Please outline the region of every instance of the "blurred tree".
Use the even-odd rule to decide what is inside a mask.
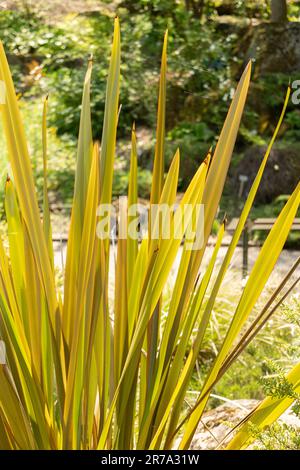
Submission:
[[[285,0],[272,0],[271,3],[271,21],[274,22],[278,23],[287,21],[287,1]]]
[[[203,15],[204,12],[205,0],[185,0],[185,2],[187,10],[192,11],[194,17],[197,18],[201,19]]]

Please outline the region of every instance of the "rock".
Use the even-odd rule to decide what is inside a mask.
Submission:
[[[273,148],[266,166],[262,181],[257,194],[256,203],[268,203],[281,194],[290,194],[293,190],[298,182],[300,173],[300,149],[292,147],[288,148],[282,149]],[[248,181],[246,184],[244,194],[248,192],[257,173],[258,169],[266,150],[266,147],[253,146],[246,150],[243,158],[239,163],[236,168],[233,179],[233,184],[237,189],[239,186],[239,175],[248,175]]]
[[[241,420],[257,405],[258,401],[250,399],[252,400],[235,400],[229,403],[229,402],[209,411],[204,414],[200,424],[191,444],[191,449],[198,450],[214,450],[230,431],[233,425],[237,424]]]
[[[215,450],[232,428],[232,427],[238,423],[251,411],[258,405],[259,401],[252,399],[242,399],[238,400],[232,400],[205,413],[204,414],[192,441],[190,449],[195,450]],[[300,428],[300,419],[295,416],[289,408],[279,419],[278,422],[283,423],[296,428]],[[178,446],[180,439],[175,442],[174,449]]]
[[[251,35],[247,35],[246,40],[248,42],[248,48],[245,57],[245,62],[253,58],[255,59],[255,76],[261,76],[270,73],[277,73],[290,74],[300,72],[300,22],[272,23],[268,23],[264,22],[254,26],[251,30]],[[246,47],[242,45],[242,50]]]

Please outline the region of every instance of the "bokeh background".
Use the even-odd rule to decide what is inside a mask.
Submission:
[[[0,36],[8,56],[25,121],[31,148],[32,160],[39,190],[42,185],[41,130],[42,98],[49,94],[49,178],[51,203],[69,204],[73,190],[76,141],[78,132],[82,85],[89,55],[93,54],[94,61],[92,93],[93,130],[95,139],[101,139],[106,80],[114,16],[118,14],[121,20],[122,44],[122,66],[121,105],[114,187],[114,195],[118,196],[126,191],[130,149],[130,131],[133,121],[136,121],[139,158],[139,195],[146,199],[149,195],[155,133],[158,82],[162,41],[165,28],[169,29],[167,101],[167,132],[166,161],[170,160],[177,146],[181,149],[180,191],[184,189],[210,146],[215,144],[237,82],[247,61],[253,59],[252,83],[221,206],[231,216],[236,215],[258,168],[259,162],[277,122],[288,84],[300,78],[300,2],[281,0],[138,0],[118,0],[113,2],[93,0],[0,1]],[[277,215],[300,176],[300,106],[291,101],[278,139],[273,149],[255,205],[252,217]],[[3,191],[7,170],[4,141],[0,130],[0,142],[3,156],[0,163],[0,192]],[[247,177],[242,189],[243,197],[238,199],[243,175]]]
[[[44,96],[49,95],[48,133],[48,179],[53,231],[58,237],[54,244],[55,260],[63,267],[70,207],[73,191],[76,150],[83,82],[88,60],[92,53],[94,62],[91,93],[94,140],[101,138],[107,75],[113,27],[113,19],[116,14],[120,17],[122,50],[120,113],[113,189],[115,198],[127,192],[131,128],[136,123],[138,146],[138,172],[139,196],[146,203],[149,196],[154,150],[158,85],[162,44],[165,28],[169,29],[166,135],[166,169],[177,147],[181,150],[180,182],[179,191],[183,191],[211,146],[215,145],[237,83],[249,59],[253,62],[252,82],[217,219],[222,221],[225,211],[230,220],[238,215],[279,118],[288,85],[300,79],[300,0],[117,0],[113,2],[93,0],[0,0],[0,36],[6,51],[24,120],[39,197],[42,201],[43,171],[41,123]],[[209,402],[209,410],[204,420],[211,429],[198,434],[197,448],[215,448],[215,435],[227,433],[228,427],[224,423],[237,421],[265,395],[286,396],[290,393],[284,377],[285,372],[300,360],[300,291],[296,289],[218,384]],[[250,217],[276,217],[300,178],[300,103],[290,100],[285,119],[271,153]],[[220,347],[245,284],[241,274],[242,248],[238,247],[212,313],[187,396],[186,406],[192,406],[203,379],[210,368]],[[300,402],[300,398],[284,420],[259,437],[261,449],[300,449]],[[300,232],[293,231],[283,252],[262,297],[252,313],[251,320],[258,314],[299,254]],[[3,205],[5,182],[10,169],[7,163],[5,140],[0,122],[0,234],[5,220]],[[249,266],[253,265],[259,251],[260,240],[250,240]],[[163,296],[163,314],[167,315],[173,284],[173,277]],[[62,287],[62,277],[59,269],[56,283]],[[267,233],[251,233],[251,237],[265,237]],[[222,259],[226,249],[226,242],[219,252]],[[205,263],[209,261],[212,251],[208,251]],[[233,399],[234,407],[227,408]]]

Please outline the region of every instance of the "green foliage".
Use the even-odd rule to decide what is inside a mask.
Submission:
[[[256,440],[254,448],[269,450],[299,450],[300,446],[300,427],[293,425],[293,421],[289,424],[278,422],[266,428],[263,432],[256,432],[255,436]],[[300,405],[299,394],[294,391],[291,385],[286,379],[284,375],[284,368],[280,366],[275,361],[268,361],[266,373],[261,382],[266,393],[271,396],[278,397],[293,397],[295,401],[291,409],[295,417],[300,421]],[[293,335],[292,345],[284,351],[290,361],[294,361],[299,355],[299,336],[300,324],[299,319],[300,303],[299,298],[296,293],[289,303],[282,306],[279,313],[283,325],[287,322],[292,327]]]
[[[172,448],[173,437],[177,433],[188,385],[211,328],[218,338],[220,348],[211,343],[215,358],[205,372],[195,408],[188,416],[179,449],[188,448],[199,423],[211,390],[223,375],[227,362],[264,289],[283,247],[300,202],[300,184],[296,187],[280,214],[258,256],[244,289],[239,292],[238,301],[225,306],[230,314],[221,331],[215,321],[218,295],[253,203],[277,130],[264,157],[241,214],[240,220],[216,276],[215,265],[225,230],[225,222],[220,225],[216,244],[208,265],[203,268],[202,261],[220,200],[248,91],[252,64],[247,65],[235,93],[215,150],[202,162],[171,219],[171,236],[154,239],[149,232],[140,245],[129,238],[118,238],[113,289],[110,293],[110,243],[98,238],[96,214],[99,203],[111,203],[117,128],[119,119],[120,44],[119,21],[116,17],[108,79],[100,155],[98,142],[93,143],[90,114],[90,84],[92,64],[90,60],[84,84],[78,145],[75,185],[67,252],[63,298],[57,285],[54,264],[48,194],[52,169],[49,161],[49,180],[46,172],[48,152],[54,159],[60,157],[47,141],[46,100],[42,125],[34,140],[27,136],[30,145],[28,149],[17,99],[2,44],[0,48],[0,77],[6,85],[6,102],[1,107],[13,178],[6,181],[5,205],[10,253],[0,244],[0,268],[2,279],[0,294],[0,333],[7,346],[8,362],[0,368],[0,444],[6,448],[25,449],[77,449]],[[180,155],[177,151],[165,179],[164,174],[165,99],[167,34],[163,46],[154,166],[150,200],[173,205],[176,199]],[[200,202],[206,206],[204,244],[190,253],[186,236],[182,250],[182,226],[190,227],[196,207]],[[134,203],[138,193],[136,136],[133,128],[128,198]],[[181,259],[166,316],[160,316],[160,300],[178,254]],[[41,220],[29,153],[34,155],[33,168],[39,181],[41,171],[40,132],[43,136],[43,220]],[[212,137],[211,130],[219,124],[213,111],[206,126],[196,120],[196,141],[208,144]],[[119,208],[120,226],[127,226],[131,216],[124,202]],[[191,126],[187,124],[177,131],[177,138],[190,139]],[[227,67],[212,64],[211,71],[219,71],[215,80],[221,80]],[[222,106],[230,97],[230,84],[224,81],[223,93]],[[188,221],[184,220],[181,209],[187,204],[193,206]],[[277,129],[281,125],[289,95],[289,89]],[[48,63],[48,74],[56,71],[54,61]],[[120,173],[119,184],[125,184],[124,174]],[[32,109],[28,118],[41,114]],[[193,112],[185,122],[193,122]],[[62,86],[58,76],[53,83]],[[43,90],[44,84],[42,78],[38,86]],[[191,83],[188,76],[184,86]],[[72,163],[65,172],[72,171]],[[193,347],[187,349],[189,339]],[[153,220],[159,225],[159,217]]]
[[[63,135],[58,138],[55,127],[50,127],[48,135],[48,146],[49,150],[48,167],[48,184],[51,202],[63,201],[65,203],[69,203],[73,195],[73,183],[75,167],[75,156],[76,142],[69,136]],[[32,166],[36,182],[36,185],[39,201],[42,201],[43,187],[43,166],[41,125],[42,117],[42,106],[39,100],[26,101],[21,99],[20,103],[21,109],[26,124],[26,133],[32,154]],[[3,151],[0,166],[0,194],[1,208],[3,205],[3,196],[6,178],[7,174],[11,175],[11,170],[8,163],[4,136],[2,125],[0,131],[0,144]]]
[[[121,68],[122,82],[120,101],[122,106],[119,118],[118,136],[128,139],[133,120],[138,122],[139,126],[154,127],[156,108],[153,96],[157,89],[160,55],[157,45],[166,27],[169,27],[169,57],[168,61],[169,77],[167,93],[167,113],[166,120],[169,144],[167,152],[170,159],[179,145],[186,163],[181,169],[180,190],[185,189],[187,182],[211,145],[215,143],[214,138],[225,116],[235,82],[231,69],[231,64],[236,64],[239,60],[233,52],[239,39],[235,33],[224,34],[210,18],[216,18],[220,2],[205,2],[202,22],[193,8],[187,8],[185,2],[164,1],[120,2],[118,13],[123,23],[122,64]],[[73,139],[78,135],[81,100],[81,87],[89,54],[93,54],[94,62],[91,109],[94,136],[100,140],[104,109],[106,73],[111,19],[105,11],[92,15],[70,15],[55,24],[47,22],[37,9],[29,12],[19,10],[3,12],[0,17],[0,29],[2,38],[10,59],[17,88],[28,99],[46,94],[50,94],[49,123],[57,129],[58,135],[69,134]],[[273,119],[282,103],[282,95],[277,91],[286,88],[286,76],[271,76],[261,79],[256,86],[259,99],[247,108],[237,145],[264,144],[274,125]],[[232,8],[235,15],[257,16],[268,15],[268,11],[263,7],[263,2],[235,2]],[[287,126],[286,137],[288,141],[299,141],[300,125],[298,111],[291,104],[286,121]],[[119,175],[120,189],[127,185],[121,182],[123,176]],[[271,115],[265,115],[265,110],[272,110]],[[261,121],[260,114],[265,121]]]
[[[300,309],[299,294],[295,293],[290,299],[283,304],[273,318],[264,328],[250,347],[249,346],[245,352],[251,347],[256,358],[257,362],[261,362],[262,368],[260,376],[256,382],[256,390],[260,389],[266,394],[276,400],[291,399],[290,405],[294,399],[294,402],[286,416],[273,424],[266,426],[263,430],[256,425],[251,421],[247,423],[248,431],[252,435],[253,449],[274,450],[298,450],[300,445],[300,408],[299,395],[285,374],[290,368],[291,364],[299,362],[299,329],[300,325],[299,320],[299,313]],[[250,384],[255,380],[250,377],[252,377],[252,368],[246,357],[248,374]],[[263,347],[269,337],[270,350],[265,350]],[[236,368],[237,362],[232,369]]]
[[[233,13],[240,15],[240,16],[253,17],[259,18],[268,19],[270,14],[270,2],[265,0],[251,0],[245,1],[241,0],[233,1],[235,9]]]
[[[120,196],[120,194],[126,194],[128,187],[128,182],[129,178],[128,171],[122,170],[117,170],[114,172],[113,191],[113,196],[116,197]],[[146,169],[139,169],[138,174],[138,178],[139,196],[142,198],[149,198],[150,194],[149,189],[151,187],[152,175],[151,171]]]
[[[155,125],[156,104],[152,97],[156,95],[160,62],[160,50],[157,46],[167,26],[169,30],[169,44],[166,124],[168,133],[167,157],[168,163],[178,145],[186,162],[180,169],[180,190],[184,190],[191,176],[211,145],[215,144],[218,132],[223,122],[242,63],[238,50],[240,41],[239,30],[229,22],[225,28],[218,22],[227,11],[238,19],[253,18],[265,19],[269,17],[269,5],[264,1],[231,2],[205,1],[202,9],[200,3],[168,0],[143,1],[138,2],[122,1],[116,7],[121,20],[123,32],[120,99],[121,109],[119,118],[118,137],[125,140],[130,138],[130,130],[134,120],[140,126],[151,128]],[[69,14],[53,22],[46,18],[42,8],[33,5],[30,12],[21,7],[15,10],[0,12],[0,33],[9,57],[17,92],[21,92],[24,99],[29,101],[50,94],[49,122],[65,140],[73,140],[78,135],[81,100],[81,87],[89,54],[93,54],[93,74],[91,107],[94,138],[100,140],[103,119],[111,17],[113,13],[104,7],[91,14]],[[274,129],[289,78],[283,74],[272,74],[260,78],[253,84],[236,147],[237,155],[241,155],[247,145],[264,145]],[[284,145],[300,141],[300,123],[299,110],[291,102],[288,109],[282,138]],[[149,153],[145,153],[140,160],[143,167],[149,169]],[[126,187],[125,177],[119,174],[120,190]],[[292,4],[289,11],[292,16],[298,12],[299,7]],[[72,186],[72,182],[66,182],[68,188]]]
[[[206,113],[209,101],[213,113],[209,113],[209,119],[214,125],[214,129],[221,123],[229,101],[229,95],[232,85],[228,80],[228,67],[225,47],[230,45],[230,37],[225,41],[218,35],[213,24],[201,24],[180,2],[172,9],[171,2],[144,2],[129,17],[130,9],[121,6],[119,13],[122,21],[124,17],[122,55],[124,59],[121,69],[123,86],[121,92],[122,111],[120,116],[119,131],[123,136],[131,127],[133,120],[138,120],[140,124],[151,126],[155,123],[155,108],[152,97],[156,90],[159,70],[160,52],[157,44],[167,26],[170,30],[169,37],[170,56],[169,60],[170,80],[168,98],[171,102],[171,112],[167,117],[167,126],[169,127],[182,120],[182,116],[174,114],[174,105],[178,110],[183,106],[184,119],[187,111],[192,110],[190,119]],[[103,105],[105,97],[105,85],[110,17],[100,13],[90,17],[80,16],[67,18],[59,24],[46,24],[43,18],[36,12],[31,14],[29,20],[25,11],[9,11],[0,17],[0,30],[6,50],[13,56],[27,58],[21,61],[23,80],[18,80],[18,89],[29,95],[48,91],[52,96],[52,119],[60,133],[68,132],[76,137],[78,129],[78,109],[80,105],[81,87],[85,66],[84,58],[93,53],[95,65],[94,72],[93,102],[98,104],[92,108],[95,125],[95,134],[99,135],[103,118]],[[34,59],[42,68],[43,79],[37,81],[31,89],[24,85],[24,74],[28,71],[25,64]],[[211,106],[211,99],[218,104],[219,98],[224,113],[220,116],[219,107]],[[12,56],[12,68],[15,69],[14,60]]]
[[[244,398],[261,400],[264,395],[272,393],[276,396],[294,396],[296,400],[299,396],[291,390],[291,386],[287,381],[284,374],[299,355],[299,301],[295,295],[279,308],[278,312],[274,316],[266,325],[253,342],[249,345],[216,386],[215,394],[234,400]],[[205,340],[199,358],[199,366],[203,374],[206,370],[210,368],[221,345],[230,317],[231,309],[237,302],[240,285],[239,273],[233,270],[216,303],[212,317],[206,333]],[[199,376],[195,373],[192,389],[197,389],[199,385]],[[212,408],[219,405],[219,399],[211,398],[209,404]],[[267,358],[272,357],[272,362]]]
[[[298,428],[294,426],[283,423],[275,423],[263,432],[262,433],[254,430],[253,431],[256,441],[254,447],[253,445],[254,450],[299,450],[300,446],[300,432]]]
[[[174,154],[177,148],[180,148],[181,154],[183,157],[185,163],[181,170],[181,174],[180,189],[184,189],[186,186],[189,179],[189,175],[194,172],[199,164],[202,160],[204,155],[208,152],[209,148],[215,143],[215,139],[214,134],[204,122],[197,122],[193,123],[189,122],[182,122],[169,131],[167,135],[169,154],[170,159]]]
[[[285,140],[299,143],[300,131],[300,111],[299,109],[295,109],[291,111],[290,111],[287,116],[286,118],[286,122],[288,126],[288,129],[285,135]]]
[[[296,399],[300,398],[298,394],[294,392],[292,384],[286,379],[284,370],[277,364],[272,360],[268,360],[265,362],[265,366],[268,371],[266,375],[261,378],[261,381],[265,395],[273,397],[280,398],[287,397]]]

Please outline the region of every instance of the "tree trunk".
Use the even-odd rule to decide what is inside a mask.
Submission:
[[[285,0],[271,0],[271,22],[281,23],[287,21],[287,1]]]
[[[200,19],[201,19],[203,15],[204,9],[205,0],[185,0],[186,9],[190,11],[192,11],[194,17]]]

